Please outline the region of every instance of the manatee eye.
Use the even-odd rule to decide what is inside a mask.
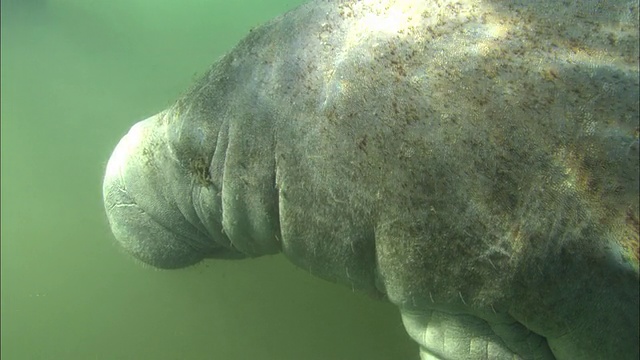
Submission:
[[[636,138],[629,144],[628,149],[629,160],[638,159],[640,156],[640,139]]]
[[[199,185],[203,187],[207,187],[212,185],[210,171],[209,166],[206,160],[202,158],[196,158],[194,159],[190,159],[189,164],[189,170],[195,181]]]

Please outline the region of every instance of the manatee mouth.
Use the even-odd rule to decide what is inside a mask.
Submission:
[[[248,256],[238,251],[222,247],[214,249],[210,250],[207,252],[202,254],[205,259],[220,259],[229,260],[244,259]]]

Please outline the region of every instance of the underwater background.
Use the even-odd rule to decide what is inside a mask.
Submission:
[[[278,256],[242,261],[209,261],[185,270],[161,271],[142,265],[118,248],[110,232],[102,204],[102,177],[111,151],[130,126],[170,105],[211,64],[253,28],[303,2],[299,0],[245,1],[200,0],[164,1],[146,0],[2,0],[1,5],[1,156],[2,176],[1,261],[1,356],[3,360],[26,359],[303,359],[418,359],[418,348],[405,333],[397,310],[391,304],[370,299],[352,290],[314,278]]]

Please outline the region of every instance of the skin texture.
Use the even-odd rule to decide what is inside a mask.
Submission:
[[[320,277],[387,299],[399,307],[407,332],[419,345],[422,359],[637,359],[639,355],[638,192],[638,6],[636,2],[478,1],[377,1],[317,1],[304,5],[251,32],[236,48],[216,62],[205,76],[172,107],[134,126],[118,145],[109,162],[104,182],[104,203],[115,238],[138,259],[159,268],[187,267],[207,258],[246,258],[281,252],[296,265]]]

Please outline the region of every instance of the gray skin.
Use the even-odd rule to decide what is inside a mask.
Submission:
[[[302,6],[254,30],[170,108],[135,125],[119,143],[110,160],[104,182],[104,202],[113,233],[125,249],[144,262],[160,268],[181,268],[208,258],[247,258],[280,253],[312,274],[387,299],[399,307],[407,332],[420,346],[421,359],[639,359],[638,176],[638,5],[636,1],[419,1],[316,1]]]

